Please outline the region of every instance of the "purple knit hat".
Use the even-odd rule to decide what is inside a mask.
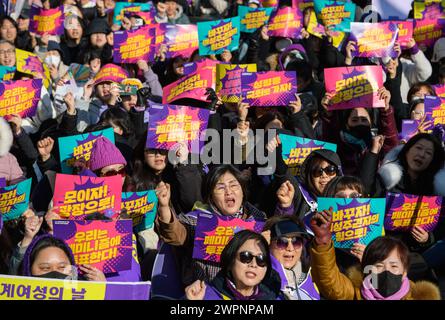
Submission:
[[[103,168],[110,165],[121,164],[126,165],[127,163],[125,159],[119,150],[110,140],[105,137],[99,137],[95,142],[92,148],[89,163],[89,168],[93,171]]]
[[[22,272],[23,276],[32,276],[31,271],[31,255],[35,248],[38,243],[43,240],[49,238],[57,239],[57,240],[61,241],[66,244],[66,248],[68,253],[69,253],[69,259],[72,264],[75,265],[75,261],[71,248],[67,245],[65,241],[50,234],[45,234],[38,236],[34,237],[34,238],[28,247],[24,255],[22,267]]]

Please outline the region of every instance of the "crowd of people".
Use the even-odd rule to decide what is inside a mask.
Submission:
[[[427,196],[445,196],[445,129],[441,124],[428,133],[421,124],[418,133],[407,141],[400,140],[402,120],[411,119],[423,121],[425,117],[424,97],[437,95],[433,85],[445,83],[445,38],[440,38],[433,47],[420,46],[412,38],[403,50],[396,42],[397,57],[382,59],[353,58],[354,43],[346,41],[339,49],[334,46],[330,30],[320,39],[303,28],[299,39],[269,37],[267,23],[252,34],[242,33],[238,50],[202,57],[197,50],[192,55],[167,58],[165,45],[161,47],[153,62],[141,60],[134,64],[118,64],[113,61],[113,31],[136,29],[139,19],[123,18],[121,26],[111,23],[115,0],[41,0],[42,7],[48,9],[63,6],[65,11],[64,34],[60,36],[37,35],[29,31],[30,7],[27,1],[17,17],[0,16],[0,66],[16,67],[16,48],[36,54],[50,71],[50,85],[42,88],[36,115],[25,119],[16,114],[0,120],[0,176],[9,186],[32,177],[30,205],[20,218],[3,223],[0,236],[0,273],[6,275],[94,281],[152,281],[152,299],[227,300],[309,300],[332,299],[396,300],[425,299],[438,300],[445,296],[445,218],[441,215],[437,226],[431,233],[417,226],[408,231],[388,231],[367,245],[356,243],[349,249],[335,248],[332,239],[332,210],[317,211],[317,198],[384,198],[388,192]],[[168,150],[146,148],[147,126],[143,116],[152,103],[161,103],[164,87],[184,77],[184,64],[205,58],[232,64],[256,64],[258,71],[296,71],[298,94],[288,106],[253,107],[242,101],[235,103],[224,102],[210,89],[208,103],[188,101],[189,106],[211,109],[208,127],[222,133],[226,129],[237,130],[244,138],[232,146],[243,154],[241,163],[189,163],[183,149],[175,151],[179,161],[169,162]],[[134,252],[131,270],[108,274],[91,265],[76,265],[71,248],[62,240],[53,236],[53,220],[61,219],[52,203],[55,175],[61,172],[58,138],[105,129],[113,128],[115,143],[101,137],[94,143],[89,161],[75,161],[74,174],[102,177],[121,175],[124,192],[155,190],[159,202],[153,227],[133,234]],[[357,65],[382,65],[386,77],[378,95],[385,108],[355,108],[339,111],[329,110],[333,94],[325,91],[324,69]],[[263,6],[260,0],[161,0],[153,2],[156,23],[191,24],[236,16],[240,5],[256,8]],[[198,215],[203,214],[266,222],[261,233],[248,230],[237,232],[224,248],[219,262],[192,258]],[[282,156],[282,145],[277,133],[292,135],[337,144],[337,152],[325,149],[315,150],[305,159],[297,177],[290,174]],[[276,130],[277,136],[264,143],[267,153],[277,161],[273,175],[258,175],[259,163],[248,163],[247,134],[248,129]],[[68,84],[68,69],[71,64],[85,65],[91,70],[87,80],[74,91],[60,89]],[[103,66],[118,65],[128,74],[118,82],[115,78],[96,78]],[[161,253],[173,271],[168,281],[156,274]],[[356,21],[364,21],[364,9],[371,1],[357,0]],[[15,71],[13,81],[43,77]],[[137,86],[137,92],[122,94],[120,85],[130,84]],[[305,9],[303,25],[307,27],[312,9]],[[94,220],[109,219],[98,212],[89,218]],[[279,1],[279,6],[292,6],[292,1]],[[375,277],[380,285],[372,284]]]

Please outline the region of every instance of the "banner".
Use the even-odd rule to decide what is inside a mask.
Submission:
[[[337,146],[336,144],[305,138],[290,135],[282,134],[278,134],[281,141],[282,149],[282,157],[284,161],[288,167],[288,172],[292,175],[297,177],[300,173],[300,169],[302,164],[307,157],[312,151],[320,149],[326,149],[335,152],[337,151]]]
[[[438,97],[432,96],[425,96],[424,100],[425,116],[425,121],[433,121],[431,128],[427,128],[427,129],[431,129],[438,124],[445,124],[445,98]]]
[[[329,111],[336,110],[340,110],[363,107],[364,108],[384,108],[385,104],[384,100],[379,99],[378,91],[383,85],[383,71],[381,66],[357,66],[353,67],[348,67],[326,68],[324,74],[326,92],[336,94],[331,100]]]
[[[16,68],[17,67],[0,66],[0,80],[5,81],[9,81],[13,79],[15,74]]]
[[[185,63],[183,66],[184,70],[184,75],[186,75],[187,76],[198,72],[198,71],[207,69],[212,71],[215,75],[215,77],[212,76],[212,79],[217,77],[216,76],[216,66],[221,62],[217,60],[213,60],[205,58],[194,62]]]
[[[146,190],[148,191],[130,192],[122,192],[122,210],[126,212],[131,218],[133,222],[133,226],[136,232],[139,232],[152,227],[154,222],[157,210],[157,203],[158,201],[155,190]]]
[[[84,160],[89,161],[91,153],[91,150],[95,142],[98,138],[103,136],[110,140],[113,144],[115,143],[114,132],[113,128],[108,128],[106,129],[82,134],[58,138],[59,150],[61,165],[62,173],[72,174],[73,170],[73,165],[75,161],[81,158],[86,159]]]
[[[263,231],[264,221],[256,221],[253,219],[244,220],[239,218],[235,218],[227,216],[221,216],[214,214],[200,213],[198,216],[192,258],[215,262],[220,262],[220,255],[224,248],[237,232],[244,230],[251,230],[260,233]]]
[[[83,265],[88,264],[99,269],[105,274],[128,270],[131,268],[132,256],[132,221],[127,219],[110,221],[98,220],[81,221],[65,220],[53,220],[53,224],[54,236],[63,240],[68,244],[73,253],[76,265]]]
[[[406,49],[409,39],[413,38],[413,23],[412,19],[407,21],[400,21],[396,22],[399,30],[398,32],[398,36],[397,41],[400,45],[402,49]]]
[[[99,71],[94,78],[95,80],[95,84],[97,84],[104,81],[112,81],[118,83],[122,82],[124,79],[128,78],[128,75],[126,71],[121,67],[114,64],[109,63],[109,64],[104,65]]]
[[[174,58],[178,56],[187,57],[191,57],[194,51],[199,48],[198,30],[196,25],[182,25],[162,24],[163,34],[163,42],[167,47],[167,58]]]
[[[151,105],[149,112],[149,122],[146,148],[164,149],[169,150],[176,146],[177,143],[182,142],[186,143],[190,152],[195,153],[200,153],[205,143],[200,138],[201,133],[207,129],[208,121],[210,114],[210,110],[206,109],[183,106],[171,105]]]
[[[386,200],[387,204],[387,211],[385,215],[385,230],[410,231],[415,226],[422,227],[426,232],[432,232],[437,225],[441,211],[443,200],[442,196],[421,196],[406,194],[392,193],[388,192]]]
[[[238,6],[238,14],[240,18],[240,31],[247,33],[252,33],[262,26],[267,24],[269,20],[273,10],[273,8],[251,8],[247,6]]]
[[[33,80],[28,80],[6,81],[0,82],[0,116],[5,117],[5,119],[9,119],[11,114],[18,114],[23,118],[34,116],[41,96],[42,80],[40,79],[31,79]]]
[[[120,26],[125,13],[132,12],[136,13],[145,12],[149,12],[152,7],[152,3],[139,3],[133,2],[135,3],[121,2],[116,2],[114,7],[113,24]]]
[[[411,138],[419,133],[419,127],[420,121],[416,120],[402,120],[402,124],[401,131],[399,135],[399,138],[401,142],[405,142],[405,143],[411,139]]]
[[[413,36],[417,44],[432,48],[437,40],[445,35],[445,19],[424,19],[422,20],[415,20],[414,23]]]
[[[121,209],[122,176],[119,175],[107,177],[95,177],[60,174],[56,175],[53,199],[53,207],[58,207],[55,211],[61,218],[73,220],[84,220],[85,216],[91,214],[98,212],[104,213],[108,217],[112,218],[116,217]]]
[[[43,85],[47,88],[49,88],[50,82],[50,73],[48,68],[45,63],[44,65],[37,55],[30,52],[24,51],[25,50],[16,49],[16,67],[18,72],[29,74],[36,78],[43,78]]]
[[[321,21],[324,26],[334,26],[333,30],[337,31],[348,32],[350,31],[350,23],[355,21],[355,15],[356,5],[352,2],[348,2],[332,0],[314,0],[314,8],[317,15],[318,20]]]
[[[300,38],[303,25],[303,15],[301,11],[297,8],[286,7],[282,7],[274,12],[271,17],[268,24],[268,35],[276,37],[287,37],[291,38],[296,39]]]
[[[214,54],[220,54],[225,50],[233,51],[238,49],[240,37],[240,17],[236,15],[236,17],[220,20],[204,22],[197,22],[199,41],[199,55],[204,56]]]
[[[398,55],[394,50],[394,45],[398,35],[398,30],[397,23],[390,21],[386,22],[374,23],[361,23],[351,22],[351,31],[349,40],[356,42],[355,48],[356,50],[352,52],[353,57],[390,57],[394,58]]]
[[[422,2],[418,1],[414,1],[414,19],[434,19],[441,18],[441,19],[445,18],[445,12],[444,14],[445,6],[445,1],[437,0],[427,0]]]
[[[290,101],[295,101],[296,99],[295,95],[297,92],[297,79],[295,71],[263,71],[265,72],[247,73],[241,73],[242,96],[243,102],[249,103],[252,106],[287,106]]]
[[[163,104],[172,103],[175,101],[182,99],[193,99],[201,101],[207,101],[207,88],[215,88],[215,74],[212,70],[206,69],[201,69],[200,71],[191,75],[182,77],[178,80],[168,85],[163,88]]]
[[[31,189],[32,178],[30,178],[17,184],[0,188],[0,212],[2,216],[4,222],[5,222],[19,218],[28,208]]]
[[[0,275],[0,300],[66,300],[70,301],[75,300],[149,300],[151,286],[151,282],[108,282],[86,281],[80,281],[53,279],[46,278]]]
[[[372,11],[376,13],[380,16],[382,20],[406,20],[411,10],[411,5],[414,0],[402,0],[404,1],[396,0],[372,0]]]
[[[242,95],[241,84],[241,74],[245,72],[257,72],[257,64],[244,64],[240,65],[222,64],[218,64],[216,67],[216,92],[223,102],[236,103],[240,101]]]
[[[383,234],[383,229],[386,199],[384,198],[326,198],[318,197],[318,211],[328,210],[331,206],[333,209],[332,223],[331,225],[332,239],[336,248],[351,248],[354,243],[359,243],[367,245],[373,240]]]
[[[62,6],[52,9],[47,10],[39,7],[33,4],[30,11],[30,16],[29,31],[37,34],[41,36],[45,33],[51,35],[64,35],[64,7]]]
[[[136,64],[139,60],[150,61],[154,61],[155,50],[152,45],[155,35],[155,30],[150,26],[143,26],[135,30],[123,31],[118,31],[114,32],[113,53],[113,61],[117,63],[131,63]]]

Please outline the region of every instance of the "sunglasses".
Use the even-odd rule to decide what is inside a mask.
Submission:
[[[244,264],[248,264],[252,262],[253,258],[257,259],[256,260],[256,264],[260,267],[262,267],[262,268],[267,266],[267,261],[266,257],[261,254],[259,255],[254,255],[250,252],[246,251],[242,251],[244,252],[240,252],[239,257],[240,262]]]
[[[125,176],[126,172],[125,167],[119,170],[110,170],[104,173],[101,172],[100,175],[102,177],[106,177],[118,175]]]
[[[324,168],[316,168],[313,170],[312,171],[312,176],[316,178],[322,176],[324,171],[328,176],[333,176],[337,175],[338,170],[336,166],[332,165],[330,165]]]
[[[361,198],[363,195],[357,192],[354,192],[348,195],[345,193],[341,192],[336,194],[335,193],[335,198]]]
[[[300,249],[303,245],[303,239],[299,237],[294,237],[290,238],[286,237],[280,237],[275,240],[276,244],[276,247],[281,250],[284,250],[288,248],[289,243],[291,243],[294,249]]]

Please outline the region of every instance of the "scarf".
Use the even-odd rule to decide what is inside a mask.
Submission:
[[[386,297],[381,296],[379,292],[372,286],[371,282],[371,278],[372,274],[369,274],[364,280],[361,288],[361,292],[363,299],[368,300],[400,300],[407,295],[410,289],[410,284],[408,278],[406,277],[403,278],[401,287],[399,291],[394,294],[390,296]]]
[[[239,292],[236,288],[235,284],[227,278],[226,279],[226,284],[229,290],[233,295],[234,296],[234,300],[256,300],[259,296],[259,287],[257,286],[255,286],[253,294],[250,296],[245,296],[240,293]]]
[[[347,132],[343,131],[341,131],[340,134],[342,140],[347,143],[357,148],[361,154],[363,152],[367,149],[367,146],[364,140],[363,139],[359,139],[355,137]]]

